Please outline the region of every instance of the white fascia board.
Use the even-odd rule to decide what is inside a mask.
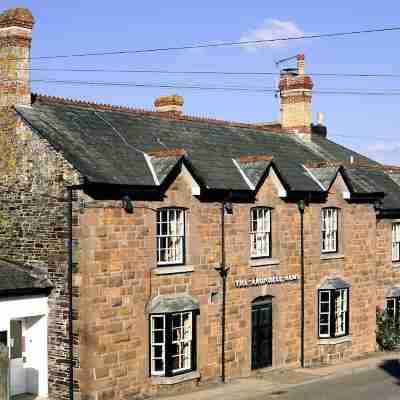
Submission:
[[[272,178],[278,192],[278,196],[282,198],[288,197],[287,196],[287,192],[283,184],[279,178],[276,172],[274,167],[271,165],[269,174]]]
[[[239,171],[242,177],[248,186],[251,190],[255,190],[255,187],[249,179],[241,168],[237,161],[234,159],[232,159],[232,161]]]
[[[157,176],[153,164],[152,166],[151,158],[148,154],[144,153],[143,154],[145,159],[151,173],[154,181],[157,187],[158,186],[160,185],[160,183]]]
[[[193,196],[197,195],[198,197],[201,193],[201,189],[200,186],[196,181],[193,176],[184,164],[185,163],[182,163],[181,172],[183,175],[185,181],[190,185],[192,193]]]
[[[346,182],[341,171],[339,171],[341,177],[344,184],[345,188],[342,193],[343,199],[349,200],[350,198],[351,200],[351,193],[350,189],[346,183]],[[336,177],[335,181],[337,179],[337,175]]]
[[[304,165],[302,165],[304,169],[309,175],[320,187],[323,191],[325,191],[327,190],[322,184],[308,168]]]

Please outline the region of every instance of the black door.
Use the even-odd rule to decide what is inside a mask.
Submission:
[[[272,304],[270,300],[257,302],[253,303],[252,308],[252,369],[268,367],[272,365]]]

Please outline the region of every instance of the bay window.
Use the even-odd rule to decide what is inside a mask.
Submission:
[[[172,376],[196,370],[196,311],[181,312],[155,315],[151,315],[150,319],[151,355],[151,375],[156,376]]]
[[[392,261],[396,262],[400,260],[400,223],[393,223],[392,226]]]
[[[185,218],[183,209],[175,208],[164,208],[157,211],[157,265],[180,264],[184,264],[185,235]]]
[[[338,251],[338,209],[330,207],[331,208],[323,208],[321,211],[321,249],[323,253],[332,253]]]
[[[319,337],[323,338],[344,336],[348,334],[349,330],[348,305],[348,300],[349,288],[341,288],[339,289],[320,289],[318,299],[319,311],[318,315],[319,321],[318,325]]]
[[[250,254],[252,258],[265,257],[271,257],[271,209],[264,207],[255,207],[250,210]]]

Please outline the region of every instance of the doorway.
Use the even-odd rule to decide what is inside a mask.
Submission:
[[[252,352],[251,357],[252,369],[258,369],[272,366],[272,359],[273,349],[272,336],[273,332],[272,323],[272,297],[267,296],[255,299],[252,304]]]

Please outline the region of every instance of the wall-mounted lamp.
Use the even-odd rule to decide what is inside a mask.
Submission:
[[[376,213],[379,213],[381,211],[382,207],[382,201],[381,199],[377,199],[376,201],[375,199],[374,205],[374,209]]]
[[[224,202],[224,210],[226,214],[232,215],[233,213],[233,205],[231,201],[228,201]]]
[[[134,203],[132,199],[127,195],[124,195],[121,200],[122,204],[122,208],[128,213],[133,213],[134,209]]]

